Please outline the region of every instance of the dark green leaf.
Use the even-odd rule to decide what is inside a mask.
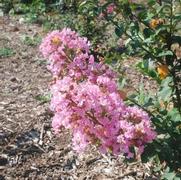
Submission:
[[[153,33],[151,29],[147,28],[146,27],[143,31],[144,34],[146,38],[150,37]]]
[[[115,34],[119,37],[121,37],[123,35],[124,31],[124,27],[122,26],[118,26],[120,27],[116,27],[115,30]]]
[[[171,40],[172,44],[177,43],[181,46],[181,36],[172,36]]]

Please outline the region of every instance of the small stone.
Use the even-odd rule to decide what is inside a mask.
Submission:
[[[20,24],[22,24],[26,21],[25,20],[24,18],[20,18],[19,21]]]
[[[102,170],[104,173],[108,174],[112,174],[113,172],[113,168],[106,168]]]
[[[4,166],[8,164],[8,162],[7,158],[3,157],[0,157],[0,166]]]
[[[12,77],[11,76],[10,81],[13,82],[17,81],[16,77]]]

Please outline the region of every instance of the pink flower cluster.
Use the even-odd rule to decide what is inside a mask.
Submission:
[[[108,4],[105,10],[99,14],[99,18],[104,18],[109,15],[113,15],[115,12],[117,8],[118,7],[114,4],[116,3],[111,3],[109,4]],[[106,3],[107,5],[107,1],[100,1],[99,4],[101,6],[105,6]]]
[[[108,15],[109,14],[112,14],[116,9],[116,5],[113,3],[112,3],[108,5],[106,10],[107,10]]]
[[[52,99],[50,108],[54,113],[52,124],[55,133],[59,133],[62,127],[72,130],[73,136],[73,148],[78,152],[84,151],[87,146],[94,143],[102,153],[111,152],[116,155],[122,153],[129,157],[133,157],[133,153],[131,149],[136,146],[141,154],[144,148],[145,143],[151,142],[156,137],[156,133],[151,126],[151,122],[148,114],[137,107],[126,106],[122,99],[116,83],[116,74],[106,65],[94,61],[94,57],[89,52],[90,43],[86,39],[81,37],[74,31],[65,28],[61,31],[54,31],[47,35],[40,46],[40,50],[46,59],[47,57],[49,62],[48,68],[52,73],[55,78],[54,82],[51,86]]]

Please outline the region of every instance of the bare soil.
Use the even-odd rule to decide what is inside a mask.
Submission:
[[[49,109],[49,102],[43,101],[39,101],[37,97],[49,94],[49,83],[51,80],[51,76],[46,68],[45,60],[43,60],[38,51],[38,45],[29,45],[21,39],[25,36],[29,36],[33,37],[38,36],[43,37],[44,33],[41,26],[29,24],[20,23],[19,18],[0,17],[0,48],[5,47],[13,49],[14,54],[8,57],[0,57],[0,180],[29,179],[45,179],[49,180],[53,179],[88,180],[107,180],[122,179],[126,180],[147,179],[159,179],[153,172],[153,165],[151,162],[143,164],[139,159],[131,163],[123,163],[124,159],[122,156],[116,157],[109,155],[104,156],[100,154],[92,147],[83,154],[76,154],[71,148],[71,134],[63,129],[59,136],[55,136],[51,128],[51,119],[52,115]],[[132,72],[128,62],[125,69],[130,75],[130,82],[132,87],[139,83],[139,79],[135,80],[135,73],[140,78],[145,78],[136,72]]]

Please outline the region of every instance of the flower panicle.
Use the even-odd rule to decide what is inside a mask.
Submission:
[[[49,33],[44,39],[40,46],[40,50],[45,58],[47,58],[49,63],[48,68],[55,78],[50,88],[52,96],[50,108],[54,113],[52,124],[55,133],[59,133],[61,128],[71,129],[73,136],[72,143],[73,149],[79,152],[83,152],[89,145],[94,144],[103,153],[111,151],[115,155],[122,153],[129,157],[133,155],[131,151],[132,147],[137,147],[142,154],[145,144],[150,142],[157,136],[151,124],[150,118],[147,113],[136,107],[131,107],[126,105],[123,100],[126,95],[118,89],[116,81],[117,75],[107,66],[101,62],[95,62],[93,54],[92,56],[89,50],[90,44],[87,38],[80,37],[75,31],[66,28],[61,31],[54,31]]]

